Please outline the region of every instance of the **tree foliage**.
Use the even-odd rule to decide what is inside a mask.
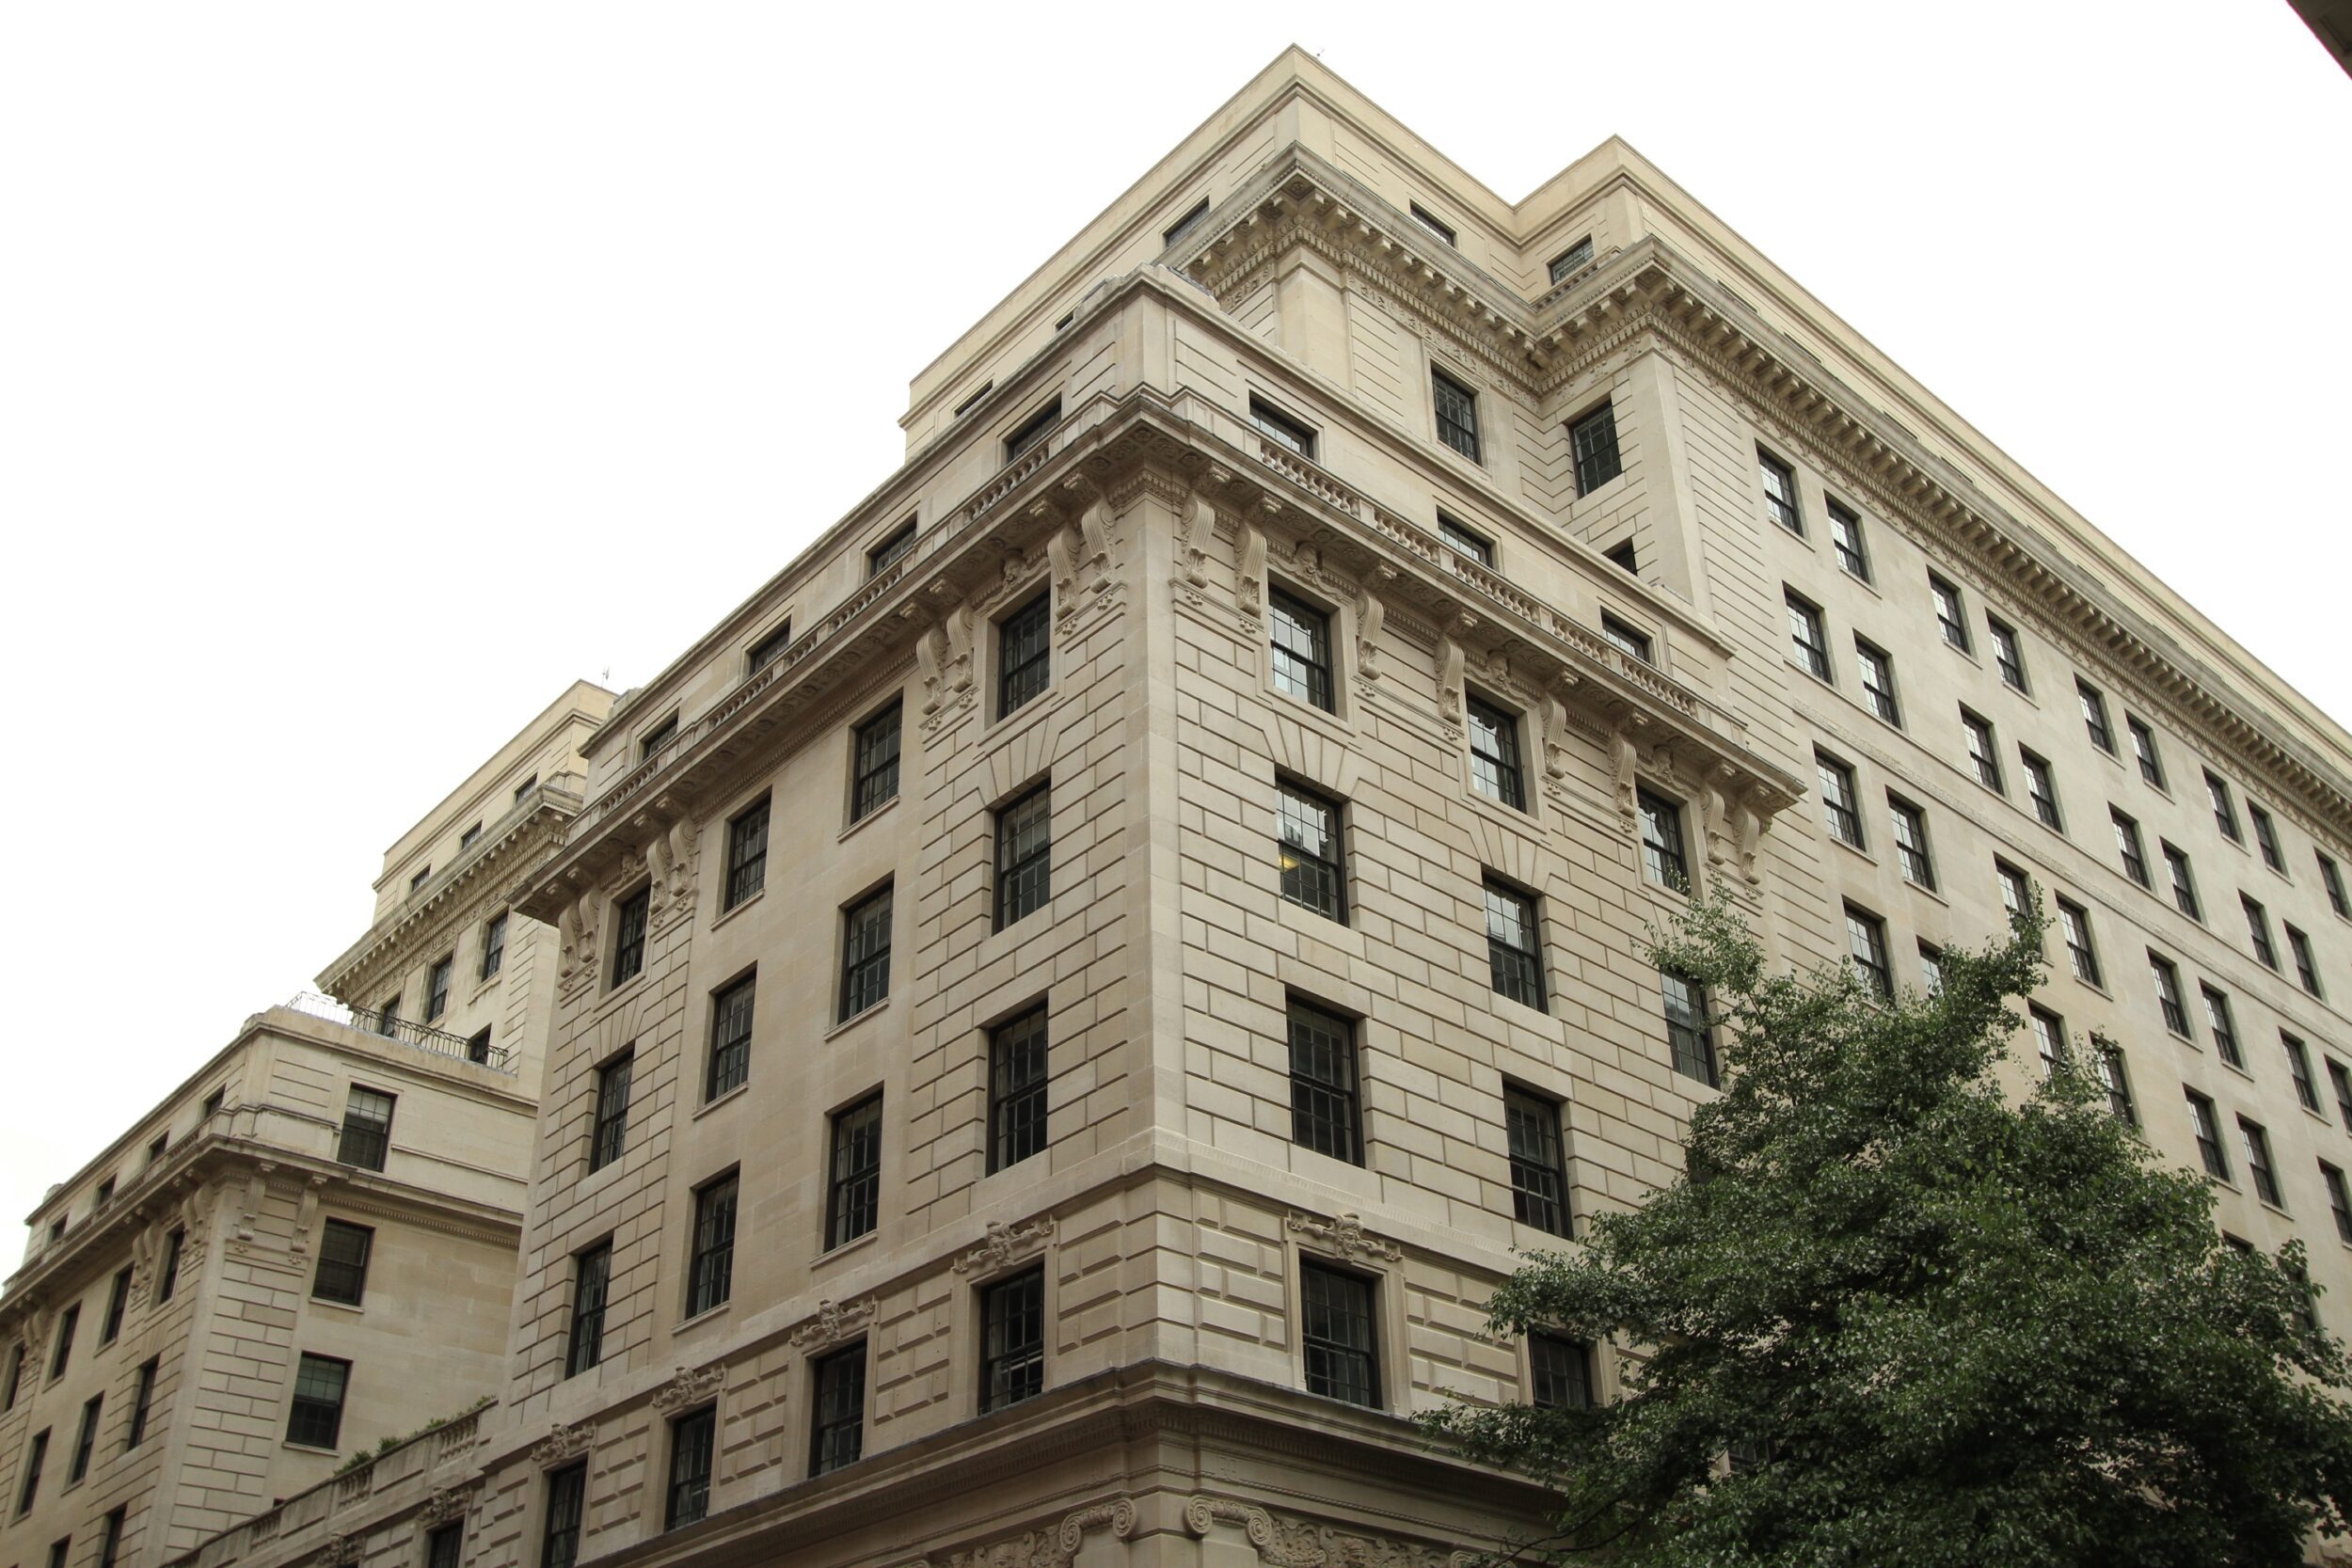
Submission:
[[[1994,1075],[2042,969],[2039,916],[1983,952],[1947,954],[1940,991],[1883,1002],[1843,970],[1775,976],[1735,912],[1706,903],[1651,942],[1652,960],[1706,983],[1727,1075],[1725,1092],[1692,1117],[1684,1175],[1635,1211],[1594,1215],[1578,1249],[1532,1257],[1492,1298],[1492,1325],[1513,1336],[1538,1328],[1628,1349],[1622,1399],[1589,1409],[1456,1405],[1429,1421],[1479,1458],[1532,1471],[1556,1493],[1558,1534],[1523,1551],[1522,1560],[1667,1568],[1860,1564],[1960,1568],[2130,1563],[2145,1568],[2294,1563],[2312,1530],[2342,1532],[2352,1494],[2352,1433],[2344,1348],[2310,1326],[2299,1243],[2268,1259],[2224,1243],[2207,1181],[2155,1156],[2084,1072],[2065,1069],[2022,1102]]]

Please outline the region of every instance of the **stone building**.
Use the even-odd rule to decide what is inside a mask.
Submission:
[[[1612,1347],[1486,1338],[1481,1304],[1516,1257],[1671,1178],[1689,1112],[1716,1090],[1701,1000],[1637,958],[1639,937],[1701,887],[1727,892],[1788,963],[1852,962],[1885,987],[1927,984],[1938,951],[2006,930],[2005,900],[2045,894],[2067,922],[2015,1074],[2028,1084],[2044,1045],[2105,1062],[2115,1103],[2164,1151],[2213,1172],[2229,1232],[2261,1247],[2304,1239],[2330,1326],[2352,1329],[2352,1029],[2346,1020],[2352,740],[1621,141],[1607,141],[1516,205],[1502,201],[1309,57],[1280,57],[914,379],[902,468],[612,714],[589,750],[585,805],[514,905],[561,935],[508,1374],[471,1442],[414,1444],[194,1553],[196,1568],[310,1562],[391,1568],[567,1568],[579,1561],[1034,1568],[1446,1561],[1534,1524],[1528,1490],[1431,1451],[1407,1418],[1453,1395],[1606,1400],[1621,1380]]]
[[[387,854],[374,925],[322,982],[355,1007],[310,996],[255,1014],[226,1046],[44,1201],[32,1216],[28,1254],[0,1297],[0,1563],[55,1568],[157,1562],[329,1478],[342,1458],[464,1410],[502,1380],[540,1072],[554,991],[554,932],[503,904],[512,878],[546,858],[582,800],[582,752],[612,695],[581,683],[540,715]]]

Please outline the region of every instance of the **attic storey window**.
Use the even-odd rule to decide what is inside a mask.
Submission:
[[[1549,282],[1555,286],[1591,263],[1595,255],[1593,238],[1588,234],[1549,261],[1548,272]]]
[[[1057,397],[1032,415],[1005,438],[1005,463],[1012,463],[1045,440],[1062,418],[1061,400]]]
[[[1249,401],[1250,422],[1263,435],[1305,459],[1312,462],[1316,457],[1316,432],[1259,398],[1252,395]]]
[[[1164,247],[1171,247],[1192,233],[1207,216],[1210,205],[1208,198],[1203,196],[1181,217],[1163,233]]]
[[[1457,231],[1420,204],[1416,202],[1408,204],[1408,211],[1412,218],[1424,229],[1440,239],[1450,246],[1457,246]]]
[[[1432,371],[1433,400],[1438,436],[1443,443],[1473,462],[1482,461],[1480,430],[1476,396],[1470,388],[1442,371]]]

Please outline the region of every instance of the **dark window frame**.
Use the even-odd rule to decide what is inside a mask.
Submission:
[[[1854,769],[1850,765],[1817,748],[1815,753],[1817,768],[1817,786],[1823,801],[1824,824],[1833,839],[1858,849],[1867,849],[1867,835],[1859,807],[1858,784]]]
[[[2201,901],[2196,890],[2192,864],[2187,854],[2169,842],[2160,839],[2160,852],[2167,865],[2173,901],[2180,911],[2197,921],[2202,922]]]
[[[1987,613],[1988,633],[1994,646],[1996,668],[2004,683],[2022,694],[2029,694],[2030,689],[2024,658],[2022,638],[2015,627],[2009,623]]]
[[[347,1087],[345,1110],[339,1132],[338,1163],[367,1170],[384,1171],[389,1160],[390,1132],[397,1113],[398,1095],[354,1083]],[[383,1105],[380,1118],[373,1115],[375,1101]],[[358,1114],[364,1107],[370,1114],[364,1117]]]
[[[608,989],[618,990],[644,972],[650,916],[651,885],[649,881],[614,901],[612,977]]]
[[[1554,287],[1593,261],[1595,254],[1594,237],[1588,233],[1548,262],[1548,281]]]
[[[1906,881],[1932,893],[1936,888],[1932,853],[1924,808],[1890,790],[1887,794],[1891,837],[1895,847],[1899,870]]]
[[[303,1352],[299,1355],[288,1409],[284,1442],[296,1446],[333,1450],[339,1447],[340,1426],[348,1401],[352,1361]],[[331,1402],[315,1391],[305,1393],[304,1381],[316,1366],[323,1380],[326,1369],[335,1369],[335,1386]]]
[[[837,1022],[845,1022],[886,1003],[891,995],[891,970],[895,942],[895,882],[887,882],[843,907],[841,920],[842,940]]]
[[[1661,1008],[1669,1047],[1670,1063],[1677,1073],[1713,1087],[1720,1087],[1720,1069],[1704,984],[1691,977],[1661,970]]]
[[[1364,1164],[1359,1021],[1295,993],[1288,997],[1285,1010],[1292,1114],[1292,1141],[1299,1147],[1351,1164]]]
[[[979,1409],[987,1415],[1030,1399],[1042,1392],[1047,1341],[1043,1266],[1035,1264],[981,1286],[979,1310],[981,1354],[979,1358]]]
[[[2252,1186],[2258,1198],[2268,1206],[2284,1211],[2283,1199],[2266,1128],[2241,1115],[2236,1117]]]
[[[2229,784],[2208,768],[2202,770],[2208,797],[2217,826],[2223,836],[2234,844],[2243,844],[2243,834]]]
[[[566,1338],[564,1378],[579,1376],[601,1364],[606,1313],[609,1304],[613,1241],[611,1236],[573,1255],[573,1291]]]
[[[1000,931],[1044,907],[1052,899],[1051,870],[1053,837],[1053,810],[1050,777],[1039,780],[1003,803],[995,810],[993,834],[994,869],[993,928]]]
[[[1520,716],[1473,692],[1465,692],[1465,705],[1470,754],[1470,778],[1473,791],[1522,814],[1529,810],[1523,752],[1519,736]],[[1491,736],[1492,745],[1482,750],[1482,737]]]
[[[714,1402],[678,1414],[669,1420],[669,1450],[663,1515],[665,1531],[697,1523],[707,1516],[715,1472],[717,1408]]]
[[[2020,761],[2029,806],[2040,824],[2053,832],[2064,834],[2063,817],[2056,789],[2054,769],[2047,759],[2026,748],[2020,746]]]
[[[2122,869],[2130,879],[2143,888],[2153,889],[2153,873],[2145,855],[2144,841],[2137,819],[2110,805],[2110,820]]]
[[[1827,641],[1827,623],[1820,607],[1786,587],[1784,594],[1792,646],[1800,657],[1794,661],[1815,678],[1827,685],[1835,686],[1834,668]]]
[[[1300,1338],[1306,1392],[1371,1409],[1383,1409],[1379,1322],[1379,1279],[1304,1252],[1299,1259]]]
[[[727,1304],[732,1298],[732,1271],[739,1186],[739,1169],[731,1168],[694,1188],[687,1284],[686,1317],[691,1320]]]
[[[1433,425],[1438,441],[1475,464],[1483,464],[1483,444],[1476,392],[1467,384],[1434,365],[1431,370]]]
[[[583,1460],[547,1473],[545,1509],[542,1522],[540,1568],[574,1568],[584,1524],[587,1462]]]
[[[2164,1024],[2169,1031],[2184,1039],[2193,1039],[2193,1027],[2185,1006],[2185,997],[2177,964],[2167,957],[2150,948],[2147,955]]]
[[[727,850],[721,912],[730,911],[764,891],[772,797],[765,792],[755,800],[730,817],[727,824]]]
[[[1287,902],[1344,926],[1349,923],[1346,874],[1347,839],[1344,804],[1284,775],[1277,778],[1276,855],[1279,895]],[[1323,838],[1321,848],[1310,842],[1309,835],[1318,832]]]
[[[1767,515],[1774,523],[1800,539],[1805,538],[1801,496],[1793,466],[1771,454],[1759,447],[1756,451],[1760,486],[1765,499]]]
[[[1688,896],[1693,890],[1682,804],[1637,784],[1636,794],[1637,817],[1645,879],[1653,884]]]
[[[824,1249],[829,1252],[875,1232],[879,1228],[883,1110],[883,1093],[879,1088],[828,1117],[827,1196]]]
[[[1513,1193],[1515,1220],[1558,1237],[1568,1238],[1574,1234],[1565,1158],[1563,1101],[1506,1081],[1503,1090],[1506,1150]]]
[[[746,652],[746,678],[755,674],[783,657],[791,644],[792,622],[788,616],[774,629],[751,645]]]
[[[428,1023],[435,1022],[446,1013],[449,1004],[455,958],[453,951],[434,961],[429,967],[424,1020]]]
[[[1607,400],[1567,423],[1567,434],[1580,499],[1588,496],[1622,475],[1623,464],[1613,402]]]
[[[867,550],[867,580],[878,578],[898,562],[912,556],[918,542],[917,517],[909,516],[899,526]]]
[[[2090,739],[2100,750],[2113,755],[2117,753],[2117,745],[2104,692],[2078,675],[2076,681],[2078,706]]]
[[[1931,598],[1943,641],[1963,654],[1973,654],[1972,639],[1961,589],[1942,575],[1931,570],[1928,574]]]
[[[1857,580],[1867,584],[1873,581],[1867,546],[1860,513],[1832,498],[1825,498],[1825,508],[1829,517],[1833,552],[1841,570]]]
[[[2075,979],[2104,990],[2104,971],[2098,956],[2089,910],[2086,906],[2063,896],[2054,898],[2063,943],[2067,949],[2071,972]]]
[[[2167,788],[2158,740],[2151,725],[2126,709],[2125,716],[2125,729],[2131,742],[2136,763],[2144,782],[2160,790]]]
[[[1209,198],[1204,195],[1172,225],[1163,231],[1163,249],[1170,248],[1185,237],[1206,218],[1210,205]]]
[[[1317,460],[1318,430],[1255,394],[1248,400],[1250,422],[1261,434],[1295,455],[1311,463]]]
[[[711,993],[709,1032],[704,1087],[705,1104],[748,1081],[751,1047],[756,1023],[756,973],[755,969],[720,987]]]
[[[1041,589],[997,621],[995,627],[997,657],[997,720],[1003,720],[1050,690],[1052,680],[1051,587]]]
[[[135,1449],[144,1441],[152,1405],[155,1382],[160,1370],[160,1356],[151,1356],[136,1370],[132,1415],[127,1427],[124,1452]]]
[[[1866,707],[1878,720],[1897,729],[1902,728],[1901,707],[1892,653],[1856,633],[1854,640],[1859,679]]]
[[[628,1117],[633,1086],[634,1049],[632,1044],[596,1068],[591,1147],[588,1168],[592,1172],[621,1160],[627,1149]]]
[[[478,980],[486,981],[501,973],[509,911],[502,909],[485,922],[481,956],[478,969]]]
[[[1280,588],[1269,585],[1266,626],[1270,681],[1277,691],[1326,712],[1336,712],[1337,658],[1331,613]]]
[[[1003,466],[1009,466],[1047,439],[1063,420],[1061,397],[1057,394],[1027,416],[1004,436]]]
[[[1867,989],[1883,1000],[1892,1000],[1896,993],[1884,917],[1849,900],[1843,906],[1848,937],[1848,957]]]
[[[855,1463],[862,1457],[867,1375],[867,1341],[862,1338],[811,1359],[811,1414],[808,1477],[815,1478]]]
[[[2265,864],[2283,877],[2286,873],[2285,862],[2275,821],[2268,810],[2249,797],[2245,803],[2246,816],[2253,835],[2259,854]]]
[[[1538,1408],[1591,1408],[1597,1401],[1592,1347],[1586,1342],[1537,1330],[1528,1336],[1530,1376],[1529,1403]]]
[[[853,825],[899,798],[901,778],[903,700],[895,698],[853,727],[851,737],[851,778],[850,820]]]
[[[1408,215],[1418,224],[1452,247],[1457,247],[1457,230],[1417,202],[1408,201]]]
[[[2217,1053],[2226,1065],[2242,1071],[2245,1068],[2242,1048],[2235,1026],[2233,1009],[2229,994],[2207,982],[2200,982],[2200,988],[2209,1028],[2215,1042]]]
[[[988,1041],[988,1174],[994,1174],[1042,1152],[1049,1139],[1050,1019],[1048,1005],[1041,1000],[991,1027]]]
[[[1541,911],[1537,896],[1489,874],[1482,882],[1484,915],[1487,933],[1490,986],[1495,993],[1539,1012],[1548,1012],[1548,991]]]
[[[312,1299],[355,1307],[363,1305],[367,1277],[373,1255],[373,1227],[330,1217],[323,1222],[310,1294]],[[336,1256],[336,1241],[341,1237],[346,1254]]]
[[[1456,553],[1469,558],[1478,564],[1491,570],[1496,562],[1495,546],[1491,540],[1474,531],[1440,509],[1437,515],[1440,540]]]

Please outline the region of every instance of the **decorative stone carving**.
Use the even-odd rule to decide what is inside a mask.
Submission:
[[[1458,743],[1463,733],[1465,694],[1463,683],[1467,653],[1464,640],[1481,624],[1476,616],[1462,612],[1452,618],[1443,628],[1438,647],[1438,698],[1441,718],[1450,742]]]
[[[340,1533],[328,1536],[320,1552],[319,1560],[326,1568],[347,1568],[360,1560],[363,1538],[356,1533]]]
[[[1375,1258],[1391,1261],[1402,1260],[1402,1251],[1391,1242],[1364,1230],[1358,1215],[1351,1211],[1329,1222],[1293,1212],[1286,1216],[1285,1228],[1309,1238],[1323,1248],[1350,1260]]]
[[[263,1210],[267,1193],[267,1179],[277,1168],[276,1162],[259,1161],[247,1176],[236,1220],[232,1227],[230,1243],[231,1251],[244,1255],[253,1243],[255,1228]]]
[[[1033,1530],[982,1546],[948,1553],[939,1560],[938,1568],[1070,1568],[1088,1533],[1107,1528],[1118,1540],[1131,1538],[1136,1520],[1133,1501],[1123,1497],[1074,1510],[1051,1530]],[[934,1568],[930,1559],[919,1559],[904,1568]]]
[[[1636,770],[1638,752],[1632,736],[1643,724],[1638,716],[1629,716],[1612,730],[1610,745],[1617,807],[1627,832],[1635,832],[1638,828],[1637,784]]]
[[[306,1180],[298,1200],[295,1224],[289,1241],[289,1252],[298,1259],[308,1253],[312,1227],[315,1222],[323,1189],[329,1180],[327,1173],[311,1173]]]
[[[1186,1501],[1182,1513],[1184,1529],[1198,1540],[1218,1524],[1240,1527],[1266,1568],[1471,1568],[1489,1560],[1484,1554],[1373,1536],[1281,1517],[1258,1505],[1197,1494]]]
[[[1180,506],[1175,557],[1180,591],[1197,607],[1204,602],[1207,580],[1206,547],[1216,526],[1216,510],[1213,502],[1204,495],[1193,493]]]
[[[1264,530],[1253,520],[1245,520],[1241,526],[1241,546],[1236,575],[1236,604],[1246,628],[1253,633],[1263,613],[1267,547]]]
[[[1394,568],[1383,565],[1375,568],[1374,578],[1360,586],[1357,599],[1357,675],[1367,684],[1379,681],[1379,641],[1386,615],[1386,606],[1375,584],[1384,586],[1395,580],[1397,574]]]
[[[470,1510],[474,1487],[470,1483],[436,1489],[428,1495],[419,1509],[419,1521],[429,1529],[464,1518]]]
[[[656,1390],[650,1398],[654,1408],[666,1414],[682,1410],[708,1400],[718,1393],[725,1380],[725,1365],[722,1362],[715,1362],[698,1370],[691,1370],[684,1366],[677,1367],[674,1377]]]
[[[557,1425],[530,1451],[532,1464],[540,1469],[553,1468],[588,1452],[594,1438],[593,1423],[584,1421]]]
[[[559,914],[559,932],[565,936],[559,974],[564,980],[593,981],[598,967],[597,920],[601,902],[599,890],[590,887]]]
[[[817,1314],[792,1331],[788,1338],[796,1348],[807,1351],[837,1342],[858,1326],[870,1321],[876,1316],[877,1305],[875,1297],[868,1296],[845,1304],[829,1299],[820,1300]]]
[[[675,911],[691,911],[694,900],[698,864],[699,829],[691,815],[683,812],[649,845],[649,860],[653,866],[657,897]]]
[[[987,1224],[984,1241],[953,1261],[953,1270],[960,1274],[986,1274],[1042,1252],[1054,1230],[1054,1217],[1047,1213],[1026,1221],[1010,1223],[992,1221]]]

